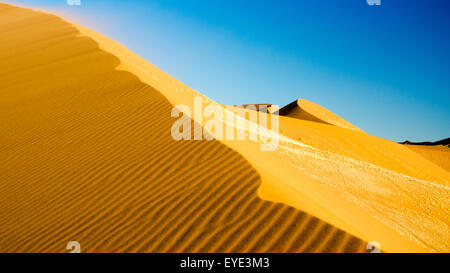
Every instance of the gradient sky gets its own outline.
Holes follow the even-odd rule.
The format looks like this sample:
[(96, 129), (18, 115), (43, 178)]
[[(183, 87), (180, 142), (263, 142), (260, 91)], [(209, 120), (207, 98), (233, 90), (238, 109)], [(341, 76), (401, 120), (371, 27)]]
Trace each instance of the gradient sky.
[(329, 109), (369, 133), (392, 140), (433, 141), (450, 137), (450, 0), (381, 0), (381, 6), (368, 6), (365, 0), (283, 0), (149, 0), (143, 1), (81, 0), (81, 6), (68, 6), (65, 0), (17, 0), (8, 2), (49, 11), (97, 31), (121, 43), (179, 80), (220, 103), (227, 104), (272, 103), (282, 106), (298, 98), (311, 100)]

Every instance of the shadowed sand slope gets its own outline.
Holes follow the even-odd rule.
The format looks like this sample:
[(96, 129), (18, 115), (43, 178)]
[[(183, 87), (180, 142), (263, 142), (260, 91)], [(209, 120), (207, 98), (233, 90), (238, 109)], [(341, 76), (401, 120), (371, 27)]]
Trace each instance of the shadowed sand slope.
[(310, 101), (303, 99), (299, 99), (287, 105), (279, 110), (280, 115), (299, 119), (329, 124), (344, 128), (362, 132), (362, 130), (353, 125), (330, 111), (325, 108)]
[(442, 145), (431, 146), (421, 145), (407, 145), (405, 146), (419, 154), (425, 158), (429, 160), (435, 164), (450, 172), (450, 147)]
[(261, 200), (256, 194), (261, 182), (260, 175), (241, 155), (217, 141), (174, 141), (169, 133), (174, 120), (170, 115), (172, 104), (156, 89), (140, 81), (135, 75), (124, 70), (117, 70), (120, 64), (119, 59), (99, 48), (98, 44), (58, 17), (7, 5), (0, 5), (0, 252), (64, 252), (68, 241), (80, 241), (83, 252), (181, 252), (230, 252), (272, 251), (277, 252), (352, 252), (365, 251), (366, 244), (359, 239), (311, 215), (285, 205)]
[(406, 141), (399, 143), (405, 145), (405, 146), (419, 154), (442, 168), (450, 172), (450, 137), (442, 140), (434, 142), (414, 142)]
[(404, 141), (399, 144), (403, 144), (410, 149), (419, 154), (430, 161), (444, 169), (450, 172), (450, 137), (442, 140), (434, 142), (416, 142)]

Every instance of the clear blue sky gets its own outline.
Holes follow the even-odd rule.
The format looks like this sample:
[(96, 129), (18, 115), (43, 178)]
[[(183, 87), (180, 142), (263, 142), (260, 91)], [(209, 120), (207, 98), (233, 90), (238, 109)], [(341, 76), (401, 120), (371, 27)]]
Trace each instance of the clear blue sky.
[(450, 136), (450, 0), (381, 0), (381, 6), (368, 6), (365, 0), (199, 0), (148, 0), (144, 1), (82, 0), (79, 7), (67, 5), (66, 0), (17, 0), (12, 2), (20, 5), (39, 8), (60, 14), (68, 19), (98, 31), (118, 41), (176, 78), (218, 102), (226, 104), (273, 103), (282, 106), (298, 98), (308, 99), (326, 107), (369, 133), (396, 141), (408, 139), (413, 141), (438, 140)]

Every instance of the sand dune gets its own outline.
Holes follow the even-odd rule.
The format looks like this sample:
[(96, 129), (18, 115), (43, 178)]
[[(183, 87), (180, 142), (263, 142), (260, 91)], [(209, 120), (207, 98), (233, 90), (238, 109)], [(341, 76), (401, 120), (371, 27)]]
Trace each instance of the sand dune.
[(438, 141), (432, 142), (413, 142), (407, 141), (409, 140), (399, 143), (402, 144), (411, 145), (428, 146), (437, 146), (442, 145), (448, 147), (450, 147), (450, 138), (446, 138)]
[(169, 133), (173, 120), (169, 114), (175, 102), (187, 102), (195, 92), (147, 63), (145, 71), (139, 68), (138, 56), (123, 50), (113, 42), (86, 29), (70, 24), (55, 16), (4, 4), (0, 4), (0, 163), (0, 252), (65, 252), (66, 243), (73, 240), (80, 241), (83, 252), (266, 252), (364, 252), (366, 245), (362, 240), (310, 214), (287, 205), (262, 200), (257, 194), (262, 177), (242, 155), (217, 141), (174, 141)]
[(299, 119), (317, 122), (334, 125), (340, 127), (349, 129), (357, 131), (363, 131), (325, 108), (310, 101), (303, 99), (299, 99), (287, 105), (279, 110), (280, 115)]
[(429, 160), (438, 166), (439, 166), (448, 171), (450, 171), (450, 137), (442, 140), (433, 142), (415, 142), (405, 141), (401, 143), (410, 149), (416, 152), (425, 158)]
[(407, 145), (405, 146), (419, 154), (425, 158), (429, 160), (435, 164), (450, 172), (450, 147), (441, 145), (434, 146), (412, 145)]
[[(176, 141), (170, 136), (171, 125), (175, 120), (169, 116), (173, 106), (183, 104), (193, 109), (194, 97), (201, 96), (205, 104), (216, 105), (213, 101), (186, 86), (117, 43), (91, 30), (69, 23), (55, 16), (26, 9), (0, 4), (0, 152), (0, 251), (63, 252), (68, 241), (80, 241), (83, 252), (182, 252), (253, 252), (364, 252), (368, 241), (378, 241), (385, 252), (409, 252), (448, 251), (450, 247), (448, 232), (449, 218), (449, 172), (402, 145), (369, 135), (322, 107), (307, 101), (296, 102), (295, 109), (280, 117), (280, 134), (261, 126), (249, 126), (250, 120), (242, 127), (221, 120), (223, 126), (247, 133), (254, 129), (279, 140), (278, 150), (260, 151), (261, 140)], [(199, 122), (198, 117), (192, 116), (192, 122)]]
[(449, 173), (401, 145), (360, 132), (318, 122), (314, 122), (285, 117), (280, 117), (280, 127), (281, 133), (278, 149), (272, 153), (258, 153), (257, 148), (247, 143), (226, 142), (231, 146), (243, 154), (262, 175), (263, 181), (258, 194), (265, 199), (278, 202), (282, 202), (307, 211), (322, 218), (339, 227), (368, 241), (373, 240), (379, 241), (386, 251), (399, 252), (448, 251), (450, 244), (448, 233), (449, 189)]
[(280, 130), (282, 134), (318, 149), (365, 162), (391, 170), (402, 174), (421, 179), (439, 182), (448, 185), (449, 173), (443, 170), (410, 150), (406, 146), (384, 139), (364, 133), (318, 122), (314, 122), (287, 117), (280, 117)]

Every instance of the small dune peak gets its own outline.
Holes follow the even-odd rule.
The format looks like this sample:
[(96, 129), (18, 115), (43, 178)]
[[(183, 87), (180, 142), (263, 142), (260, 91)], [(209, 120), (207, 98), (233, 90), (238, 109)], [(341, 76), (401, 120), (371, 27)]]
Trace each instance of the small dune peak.
[(357, 127), (325, 108), (313, 102), (303, 99), (297, 99), (279, 110), (279, 115), (283, 116), (316, 122), (328, 124), (356, 131), (363, 132), (360, 128)]

